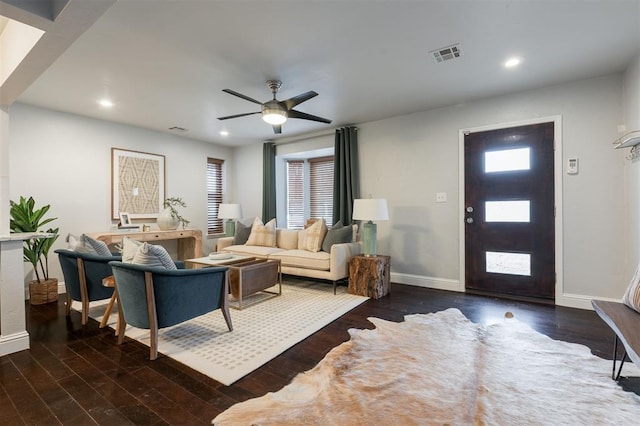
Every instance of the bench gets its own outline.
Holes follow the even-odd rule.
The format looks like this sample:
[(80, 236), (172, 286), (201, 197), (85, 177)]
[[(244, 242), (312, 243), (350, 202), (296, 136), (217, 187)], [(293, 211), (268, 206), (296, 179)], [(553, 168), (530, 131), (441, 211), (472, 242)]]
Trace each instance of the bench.
[[(618, 380), (623, 366), (626, 359), (630, 359), (635, 365), (640, 366), (640, 314), (622, 303), (597, 300), (592, 300), (592, 305), (595, 311), (600, 317), (615, 333), (614, 343), (613, 362), (612, 379)], [(625, 350), (617, 373), (616, 368), (618, 342), (622, 342)]]

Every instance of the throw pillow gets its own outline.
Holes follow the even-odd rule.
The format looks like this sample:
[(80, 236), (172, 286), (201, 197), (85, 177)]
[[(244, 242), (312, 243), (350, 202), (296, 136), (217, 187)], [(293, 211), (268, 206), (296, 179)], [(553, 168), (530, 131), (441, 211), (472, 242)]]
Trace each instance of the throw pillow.
[(98, 255), (105, 256), (111, 256), (112, 254), (108, 247), (106, 243), (83, 234), (82, 236), (84, 237), (86, 243), (92, 247)]
[(154, 245), (144, 242), (138, 249), (131, 263), (141, 265), (152, 267), (158, 267), (175, 270), (177, 267), (164, 247), (158, 245)]
[(276, 229), (276, 246), (281, 249), (290, 250), (298, 249), (298, 230), (284, 229)]
[(317, 252), (321, 250), (324, 239), (327, 232), (327, 228), (325, 223), (323, 219), (318, 220), (306, 229), (306, 233), (305, 246), (306, 250), (313, 252)]
[(623, 297), (623, 303), (632, 309), (640, 313), (640, 263), (633, 277), (631, 280)]
[(249, 237), (245, 245), (252, 246), (276, 247), (276, 222), (275, 218), (264, 224), (262, 222), (259, 218), (256, 218), (253, 223)]
[(140, 247), (142, 243), (138, 241), (125, 236), (122, 242), (122, 248), (121, 252), (122, 258), (122, 262), (128, 263), (132, 263), (134, 258)]
[(332, 245), (342, 243), (348, 243), (352, 242), (353, 227), (351, 225), (347, 226), (336, 226), (339, 224), (341, 225), (341, 222), (339, 222), (328, 230), (324, 240), (322, 244), (322, 251), (328, 252), (330, 253)]
[(100, 241), (83, 234), (78, 237), (68, 233), (66, 240), (69, 244), (68, 249), (79, 253), (90, 254), (95, 254), (105, 256), (110, 256), (111, 253), (106, 244), (102, 241)]
[(307, 230), (305, 229), (298, 231), (298, 248), (302, 250), (306, 249), (306, 236)]
[(240, 221), (236, 221), (235, 236), (234, 234), (233, 245), (244, 245), (247, 241), (250, 235), (251, 231), (251, 227), (246, 225)]

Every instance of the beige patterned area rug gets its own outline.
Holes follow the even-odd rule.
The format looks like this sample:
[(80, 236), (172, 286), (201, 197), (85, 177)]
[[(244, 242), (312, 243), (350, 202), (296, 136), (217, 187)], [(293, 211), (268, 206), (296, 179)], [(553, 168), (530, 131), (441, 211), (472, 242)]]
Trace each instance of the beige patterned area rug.
[[(350, 330), (351, 340), (333, 349), (314, 369), (299, 375), (280, 391), (234, 405), (213, 420), (214, 425), (535, 425), (637, 425), (640, 418), (640, 396), (626, 392), (611, 379), (611, 362), (594, 356), (586, 346), (549, 339), (513, 318), (487, 326), (472, 323), (456, 308), (433, 314), (407, 316), (401, 324), (370, 317), (374, 330)], [(625, 365), (624, 375), (640, 373), (633, 365)]]
[[(231, 309), (230, 313), (234, 330), (229, 332), (220, 309), (178, 325), (159, 330), (159, 353), (170, 357), (226, 385), (230, 385), (365, 301), (366, 297), (348, 294), (345, 286), (339, 286), (335, 296), (329, 283), (299, 280), (292, 284), (282, 284), (282, 295), (239, 310)], [(127, 326), (126, 335), (149, 346), (149, 331)], [(100, 321), (104, 312), (104, 306), (94, 305), (89, 312), (91, 317)], [(114, 329), (116, 321), (116, 313), (112, 313), (108, 323)], [(251, 298), (246, 298), (242, 303), (251, 302)]]

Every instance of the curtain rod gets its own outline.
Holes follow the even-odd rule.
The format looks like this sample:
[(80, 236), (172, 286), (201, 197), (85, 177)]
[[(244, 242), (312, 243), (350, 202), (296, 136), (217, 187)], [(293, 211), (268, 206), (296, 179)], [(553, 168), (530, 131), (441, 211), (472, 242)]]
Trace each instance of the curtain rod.
[[(263, 142), (273, 142), (276, 146), (280, 145), (284, 145), (288, 144), (301, 142), (307, 140), (316, 138), (328, 135), (335, 134), (335, 131), (339, 128), (333, 128), (335, 129), (321, 131), (293, 137), (284, 138), (276, 140), (266, 140)], [(353, 127), (357, 131), (359, 127), (353, 126), (348, 126), (341, 126), (344, 127)]]

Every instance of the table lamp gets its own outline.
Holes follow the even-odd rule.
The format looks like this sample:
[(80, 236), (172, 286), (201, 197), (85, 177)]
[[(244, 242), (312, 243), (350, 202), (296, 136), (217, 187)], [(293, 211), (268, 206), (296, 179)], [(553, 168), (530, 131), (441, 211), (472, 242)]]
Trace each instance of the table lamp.
[(353, 209), (353, 220), (362, 220), (367, 222), (362, 225), (363, 254), (366, 256), (376, 256), (377, 248), (377, 225), (372, 221), (389, 220), (388, 211), (386, 199), (355, 199)]
[(242, 213), (240, 204), (220, 204), (218, 211), (218, 218), (222, 219), (226, 219), (225, 224), (225, 232), (226, 236), (234, 236), (235, 232), (235, 219), (238, 219), (242, 217)]

